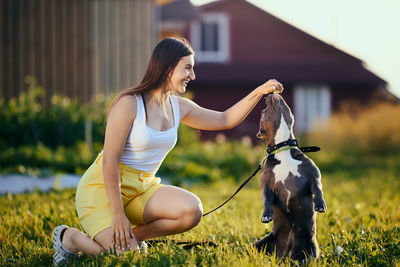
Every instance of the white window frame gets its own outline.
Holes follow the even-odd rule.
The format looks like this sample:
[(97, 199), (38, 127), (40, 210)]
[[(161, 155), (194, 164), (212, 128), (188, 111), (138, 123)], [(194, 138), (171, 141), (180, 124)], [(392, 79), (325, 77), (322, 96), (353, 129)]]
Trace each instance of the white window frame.
[(328, 85), (324, 84), (301, 84), (294, 87), (294, 102), (295, 130), (302, 133), (309, 132), (315, 129), (315, 127), (321, 123), (328, 121), (331, 116), (331, 91)]
[[(230, 39), (229, 18), (226, 14), (222, 13), (207, 13), (200, 16), (200, 20), (194, 21), (191, 24), (191, 40), (195, 53), (196, 61), (201, 62), (225, 62), (229, 60), (230, 50)], [(218, 23), (218, 37), (219, 51), (201, 51), (201, 22), (206, 23)]]

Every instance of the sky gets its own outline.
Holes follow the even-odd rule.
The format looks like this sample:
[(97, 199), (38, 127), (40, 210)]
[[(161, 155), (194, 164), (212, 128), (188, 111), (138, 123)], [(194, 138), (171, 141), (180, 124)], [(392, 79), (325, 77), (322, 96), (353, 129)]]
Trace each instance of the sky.
[[(247, 0), (251, 3), (263, 9), (269, 13), (329, 44), (330, 44), (360, 59), (365, 63), (365, 67), (379, 76), (388, 82), (388, 89), (400, 98), (400, 0), (306, 0)], [(200, 5), (213, 1), (207, 0), (190, 0), (195, 5)]]

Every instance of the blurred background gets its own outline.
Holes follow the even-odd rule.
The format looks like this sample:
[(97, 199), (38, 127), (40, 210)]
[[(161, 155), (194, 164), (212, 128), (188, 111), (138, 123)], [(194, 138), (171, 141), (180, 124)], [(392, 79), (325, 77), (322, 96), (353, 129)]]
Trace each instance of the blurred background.
[[(394, 157), (400, 150), (399, 66), (400, 24), (394, 12), (399, 6), (394, 0), (371, 4), (358, 1), (350, 3), (339, 1), (323, 4), (317, 1), (266, 1), (226, 0), (212, 1), (192, 0), (1, 0), (0, 5), (0, 141), (0, 174), (19, 173), (37, 177), (66, 173), (81, 175), (102, 148), (107, 107), (117, 91), (133, 86), (140, 81), (153, 48), (158, 41), (166, 37), (183, 37), (189, 40), (195, 50), (195, 71), (197, 79), (189, 83), (187, 96), (202, 106), (223, 111), (270, 78), (278, 79), (286, 87), (283, 96), (295, 115), (295, 133), (301, 145), (320, 145), (324, 150), (316, 160), (327, 170), (344, 154)], [(169, 178), (172, 183), (214, 181), (223, 178), (238, 181), (255, 167), (262, 156), (264, 147), (255, 138), (261, 111), (266, 105), (261, 101), (243, 123), (230, 131), (214, 132), (199, 132), (181, 126), (178, 145), (167, 158), (160, 171), (160, 175)], [(364, 163), (372, 163), (369, 157)]]

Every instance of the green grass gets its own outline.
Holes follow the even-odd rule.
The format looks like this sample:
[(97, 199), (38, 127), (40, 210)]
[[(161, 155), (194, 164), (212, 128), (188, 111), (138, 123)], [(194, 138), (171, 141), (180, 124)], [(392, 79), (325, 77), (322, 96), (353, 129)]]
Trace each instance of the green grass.
[[(323, 174), (323, 184), (328, 211), (324, 214), (319, 214), (317, 220), (318, 231), (317, 237), (321, 252), (320, 258), (316, 261), (309, 261), (308, 266), (395, 266), (400, 264), (400, 156), (381, 157), (377, 156), (366, 156), (362, 159), (354, 157), (332, 158), (323, 153), (315, 156)], [(128, 253), (123, 258), (112, 254), (94, 259), (84, 256), (75, 261), (74, 265), (97, 266), (225, 266), (274, 266), (278, 265), (297, 266), (296, 262), (290, 263), (290, 259), (278, 260), (271, 256), (267, 256), (257, 253), (250, 244), (271, 231), (272, 223), (265, 225), (260, 222), (262, 210), (261, 192), (257, 188), (258, 177), (254, 181), (227, 205), (220, 210), (204, 218), (196, 228), (185, 233), (167, 238), (171, 242), (158, 245), (150, 249), (148, 254)], [(51, 232), (54, 227), (63, 223), (80, 228), (75, 209), (74, 190), (63, 191), (37, 192), (30, 194), (0, 196), (0, 266), (47, 266), (52, 264)], [(208, 211), (222, 202), (236, 189), (236, 185), (222, 181), (208, 185), (198, 185), (188, 188), (202, 199), (204, 210)], [(207, 240), (217, 243), (219, 247), (197, 247), (187, 251), (175, 244), (172, 240), (198, 241)], [(343, 251), (338, 253), (341, 247)]]

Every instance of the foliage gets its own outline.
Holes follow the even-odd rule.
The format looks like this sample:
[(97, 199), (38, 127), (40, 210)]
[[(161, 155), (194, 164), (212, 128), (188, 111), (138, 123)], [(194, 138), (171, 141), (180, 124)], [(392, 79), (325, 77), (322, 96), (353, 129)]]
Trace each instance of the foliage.
[(368, 153), (391, 154), (400, 152), (400, 123), (398, 123), (400, 115), (400, 105), (382, 103), (366, 108), (357, 107), (349, 103), (343, 107), (341, 112), (333, 115), (329, 123), (319, 125), (316, 130), (308, 136), (308, 140), (316, 143), (323, 144), (323, 148), (327, 149), (329, 152), (344, 153)]
[[(81, 172), (89, 166), (91, 161), (101, 149), (104, 138), (105, 125), (104, 120), (106, 108), (110, 99), (98, 94), (92, 103), (83, 105), (64, 96), (54, 95), (50, 98), (50, 103), (46, 103), (45, 92), (36, 82), (34, 78), (29, 78), (29, 90), (21, 92), (19, 96), (6, 102), (0, 100), (0, 148), (2, 152), (0, 156), (0, 169), (4, 172), (18, 172), (31, 168), (35, 169), (46, 168), (58, 172)], [(92, 132), (93, 148), (85, 144), (85, 121), (90, 121), (92, 126)]]
[[(306, 266), (394, 266), (400, 264), (400, 211), (399, 206), (400, 200), (399, 157), (387, 156), (367, 160), (376, 163), (370, 167), (359, 165), (334, 170), (338, 160), (327, 167), (332, 170), (323, 176), (323, 186), (328, 209), (326, 213), (317, 215), (317, 238), (320, 246), (321, 254), (320, 259), (310, 261)], [(267, 266), (300, 266), (298, 262), (292, 262), (288, 259), (279, 260), (272, 256), (265, 256), (254, 251), (250, 244), (271, 231), (272, 223), (265, 225), (260, 222), (262, 207), (261, 193), (256, 187), (257, 181), (253, 180), (251, 187), (244, 188), (226, 207), (204, 218), (196, 228), (183, 234), (167, 237), (168, 243), (157, 245), (149, 250), (148, 254), (128, 253), (123, 257), (108, 255), (93, 259), (83, 256), (75, 260), (74, 265), (83, 266)], [(0, 266), (49, 266), (52, 262), (51, 232), (57, 225), (64, 224), (80, 228), (75, 209), (74, 190), (64, 190), (45, 193), (37, 191), (30, 194), (0, 196), (1, 227), (0, 232)], [(187, 187), (201, 198), (205, 211), (209, 211), (228, 197), (234, 190), (234, 186), (225, 180), (212, 184)], [(219, 245), (216, 247), (198, 246), (188, 251), (176, 244), (174, 240), (196, 241), (209, 240)], [(354, 158), (350, 162), (363, 161), (363, 158)], [(329, 159), (328, 155), (321, 155), (321, 159)]]
[(190, 184), (196, 182), (214, 182), (221, 179), (227, 179), (235, 181), (243, 180), (245, 176), (248, 176), (257, 166), (262, 157), (263, 149), (261, 146), (253, 147), (248, 142), (235, 140), (218, 143), (210, 141), (200, 141), (196, 135), (196, 132), (182, 124), (179, 135), (181, 139), (175, 148), (166, 158), (159, 171), (159, 176), (169, 178), (173, 184), (179, 185), (183, 182)]
[[(55, 172), (82, 173), (89, 167), (93, 160), (95, 154), (91, 148), (84, 142), (79, 142), (72, 146), (59, 146), (52, 149), (40, 143), (37, 145), (29, 145), (19, 146), (15, 148), (11, 147), (4, 148), (0, 156), (0, 161), (3, 172), (12, 173), (19, 173), (31, 175), (34, 173), (41, 173), (50, 174)], [(95, 150), (99, 151), (103, 147), (96, 144), (97, 148)]]
[[(55, 148), (59, 146), (72, 146), (85, 139), (84, 132), (85, 121), (89, 119), (93, 122), (94, 138), (94, 142), (103, 142), (104, 134), (104, 109), (107, 101), (99, 95), (91, 105), (82, 105), (78, 102), (67, 97), (58, 95), (51, 96), (50, 103), (46, 103), (45, 92), (43, 88), (37, 85), (34, 78), (29, 78), (29, 89), (25, 92), (21, 92), (18, 98), (13, 98), (6, 102), (0, 101), (0, 123), (2, 126), (0, 129), (0, 147), (13, 147), (42, 144), (47, 147), (51, 148)], [(98, 132), (102, 133), (99, 136)]]

